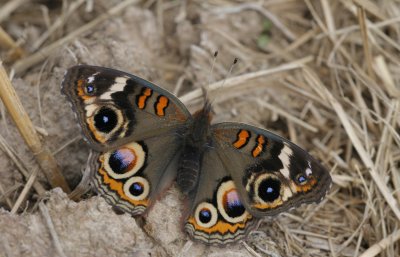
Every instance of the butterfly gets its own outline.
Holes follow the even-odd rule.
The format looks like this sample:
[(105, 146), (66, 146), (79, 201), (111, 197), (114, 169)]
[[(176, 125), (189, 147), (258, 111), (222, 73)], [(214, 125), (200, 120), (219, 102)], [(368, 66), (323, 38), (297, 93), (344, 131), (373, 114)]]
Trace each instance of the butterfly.
[(189, 205), (184, 216), (184, 229), (191, 238), (207, 244), (222, 245), (232, 243), (244, 238), (259, 222), (261, 218), (276, 215), (305, 203), (320, 202), (326, 194), (331, 184), (330, 174), (321, 164), (305, 151), (293, 143), (264, 129), (242, 123), (230, 122), (211, 124), (212, 106), (206, 99), (203, 108), (192, 114), (177, 97), (162, 88), (136, 76), (120, 71), (103, 67), (84, 65), (77, 65), (68, 69), (62, 83), (62, 91), (70, 102), (79, 122), (85, 139), (96, 152), (90, 159), (91, 177), (92, 184), (108, 203), (125, 212), (135, 215), (144, 215), (155, 201), (176, 181), (177, 186), (187, 198)]

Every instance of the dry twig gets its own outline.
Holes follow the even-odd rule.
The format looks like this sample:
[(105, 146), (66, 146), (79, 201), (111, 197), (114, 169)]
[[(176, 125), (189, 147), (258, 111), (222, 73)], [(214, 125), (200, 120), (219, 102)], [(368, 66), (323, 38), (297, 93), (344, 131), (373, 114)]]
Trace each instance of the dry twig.
[(61, 172), (54, 158), (47, 148), (43, 146), (29, 117), (24, 109), (22, 104), (19, 99), (3, 67), (0, 62), (0, 96), (10, 115), (14, 121), (23, 138), (35, 157), (42, 170), (53, 187), (61, 187), (66, 193), (70, 192), (69, 187), (61, 173)]

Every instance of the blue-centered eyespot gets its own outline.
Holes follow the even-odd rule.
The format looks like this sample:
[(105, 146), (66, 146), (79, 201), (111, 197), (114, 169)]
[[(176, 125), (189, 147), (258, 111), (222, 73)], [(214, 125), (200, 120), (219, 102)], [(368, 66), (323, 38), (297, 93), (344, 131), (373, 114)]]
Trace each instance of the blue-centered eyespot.
[(298, 174), (296, 178), (298, 184), (303, 185), (307, 183), (308, 181), (308, 180), (306, 176), (302, 174)]
[[(136, 174), (144, 165), (147, 153), (146, 154), (145, 150), (142, 145), (136, 142), (132, 142), (121, 147), (115, 150), (104, 153), (101, 157), (104, 169), (112, 178), (117, 179), (124, 179), (129, 178)], [(133, 190), (140, 191), (139, 186), (141, 185), (135, 185), (136, 189), (131, 189)]]
[(118, 174), (123, 174), (130, 171), (136, 164), (137, 160), (136, 152), (132, 149), (127, 147), (123, 147), (118, 149), (111, 153), (108, 162), (109, 165), (114, 172)]
[(199, 213), (199, 220), (203, 223), (207, 223), (211, 221), (212, 215), (210, 210), (205, 208), (203, 209), (201, 209)]
[(145, 188), (145, 185), (142, 183), (138, 182), (134, 182), (129, 189), (130, 193), (135, 196), (139, 196), (140, 195), (144, 192)]
[(118, 116), (116, 112), (112, 109), (108, 107), (103, 107), (98, 110), (94, 116), (94, 126), (101, 132), (105, 133), (109, 133), (117, 126), (118, 122)]
[(218, 217), (217, 209), (211, 204), (207, 202), (201, 202), (197, 207), (194, 214), (194, 217), (198, 225), (205, 228), (209, 228), (213, 226), (217, 223)]
[(150, 190), (150, 186), (148, 182), (145, 178), (141, 177), (137, 176), (139, 177), (133, 177), (127, 180), (124, 185), (123, 187), (125, 195), (127, 196), (133, 200), (137, 201), (144, 200), (148, 197)]
[(272, 177), (268, 177), (264, 179), (258, 184), (257, 192), (258, 196), (265, 202), (267, 203), (271, 203), (278, 199), (281, 193), (281, 183), (279, 179), (277, 178)]
[(94, 95), (95, 91), (95, 86), (91, 84), (88, 84), (84, 86), (85, 93), (90, 96)]
[(219, 212), (225, 220), (232, 223), (236, 223), (243, 222), (248, 214), (244, 206), (239, 198), (239, 195), (234, 183), (231, 179), (222, 183), (219, 187), (217, 193), (217, 203)]

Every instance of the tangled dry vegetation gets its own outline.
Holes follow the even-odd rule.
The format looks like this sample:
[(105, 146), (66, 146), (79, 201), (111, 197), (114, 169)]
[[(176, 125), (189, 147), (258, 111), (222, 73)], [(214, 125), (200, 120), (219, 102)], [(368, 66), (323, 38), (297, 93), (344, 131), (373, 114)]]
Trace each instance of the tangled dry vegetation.
[[(395, 0), (307, 0), (225, 1), (99, 0), (53, 1), (1, 0), (0, 5), (0, 53), (4, 68), (0, 72), (0, 93), (3, 103), (0, 116), (0, 256), (165, 256), (344, 256), (400, 256), (400, 40), (400, 2)], [(90, 149), (82, 141), (71, 111), (58, 90), (65, 69), (77, 63), (86, 63), (122, 69), (158, 83), (176, 94), (193, 111), (202, 104), (200, 86), (208, 85), (214, 102), (215, 121), (234, 120), (265, 127), (293, 141), (309, 151), (329, 169), (335, 183), (322, 204), (305, 206), (266, 221), (241, 244), (221, 249), (190, 243), (180, 229), (181, 194), (173, 188), (155, 206), (146, 219), (146, 225), (139, 228), (131, 217), (114, 213), (103, 200), (88, 193), (76, 203), (59, 190), (48, 191), (53, 187), (76, 188)], [(214, 70), (210, 72), (215, 50), (219, 51)], [(240, 61), (231, 68), (234, 57)], [(14, 88), (21, 102), (15, 97)]]

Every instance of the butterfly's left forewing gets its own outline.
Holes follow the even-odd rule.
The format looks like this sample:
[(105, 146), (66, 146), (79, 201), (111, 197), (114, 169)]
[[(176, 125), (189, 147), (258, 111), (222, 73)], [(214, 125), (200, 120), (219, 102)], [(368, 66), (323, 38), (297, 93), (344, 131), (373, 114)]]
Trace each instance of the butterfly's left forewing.
[(62, 84), (62, 91), (70, 101), (76, 114), (86, 140), (94, 149), (101, 151), (120, 146), (131, 141), (139, 140), (184, 129), (191, 117), (190, 113), (177, 97), (163, 89), (143, 79), (121, 71), (96, 66), (78, 65), (70, 68), (65, 75)]
[(229, 122), (212, 125), (213, 144), (220, 158), (236, 184), (241, 200), (248, 211), (255, 217), (272, 216), (305, 203), (319, 202), (326, 194), (331, 184), (331, 178), (329, 173), (321, 164), (305, 151), (291, 142), (263, 129), (244, 124)]

